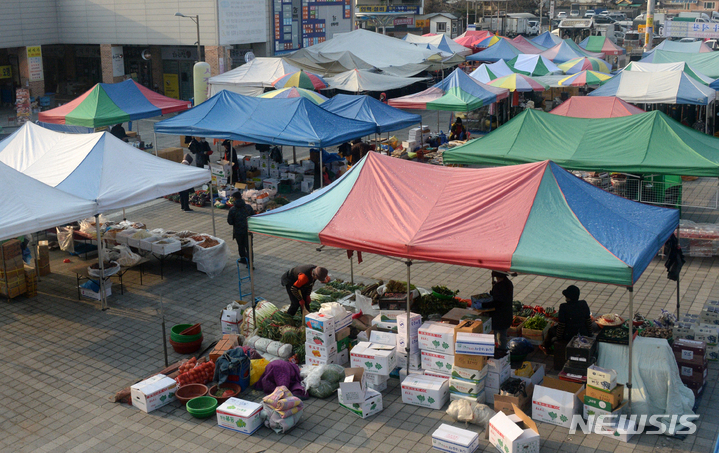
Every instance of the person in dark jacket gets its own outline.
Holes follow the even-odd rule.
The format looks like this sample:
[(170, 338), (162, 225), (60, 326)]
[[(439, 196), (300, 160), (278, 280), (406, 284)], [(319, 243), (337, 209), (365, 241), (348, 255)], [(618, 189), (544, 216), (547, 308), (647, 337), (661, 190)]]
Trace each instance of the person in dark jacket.
[(547, 355), (550, 347), (556, 342), (568, 342), (575, 336), (579, 334), (588, 337), (592, 337), (592, 326), (591, 313), (586, 300), (579, 300), (580, 295), (580, 291), (578, 287), (574, 285), (569, 285), (562, 293), (565, 297), (566, 302), (561, 304), (557, 315), (558, 323), (556, 327), (550, 328), (547, 337), (544, 342), (539, 348)]
[(511, 326), (513, 318), (512, 306), (513, 298), (513, 285), (507, 273), (500, 271), (492, 271), (492, 276), (493, 286), (490, 292), (494, 301), (484, 306), (488, 308), (494, 308), (492, 315), (492, 327), (495, 333), (495, 340), (497, 344), (497, 349), (501, 352), (507, 350), (507, 334), (508, 330)]
[(126, 142), (128, 141), (128, 137), (124, 128), (122, 125), (122, 123), (118, 123), (111, 128), (110, 133), (119, 139), (120, 139)]
[(212, 153), (209, 143), (202, 137), (193, 137), (192, 141), (189, 146), (189, 150), (195, 155), (195, 161), (196, 167), (202, 168), (209, 163), (209, 157)]
[(228, 183), (233, 184), (240, 181), (239, 176), (239, 164), (237, 155), (236, 151), (232, 146), (232, 142), (229, 140), (224, 140), (222, 144), (224, 149), (223, 160), (230, 162), (232, 166), (232, 172), (231, 179)]
[[(193, 211), (189, 206), (189, 198), (190, 194), (193, 190), (193, 188), (189, 188), (179, 192), (181, 208), (182, 211), (189, 212)], [(193, 161), (191, 154), (187, 153), (184, 157), (181, 163), (185, 165), (191, 165)]]
[(290, 301), (290, 306), (288, 310), (289, 315), (294, 316), (297, 311), (300, 307), (310, 303), (310, 296), (315, 281), (319, 281), (323, 283), (327, 283), (331, 280), (328, 271), (326, 268), (316, 266), (312, 264), (298, 266), (288, 270), (281, 276), (281, 284), (286, 288)]
[(233, 239), (236, 240), (241, 263), (248, 264), (249, 254), (248, 227), (248, 218), (255, 213), (252, 208), (243, 201), (240, 191), (238, 191), (233, 193), (233, 207), (229, 210), (227, 220), (228, 224), (233, 226)]

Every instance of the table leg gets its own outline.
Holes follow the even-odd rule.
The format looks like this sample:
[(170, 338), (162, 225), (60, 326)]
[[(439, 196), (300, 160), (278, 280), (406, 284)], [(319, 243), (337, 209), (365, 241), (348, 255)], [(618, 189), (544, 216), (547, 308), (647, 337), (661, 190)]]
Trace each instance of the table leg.
[(81, 278), (79, 274), (76, 274), (77, 286), (78, 299), (80, 302), (81, 298), (81, 294), (80, 285)]
[(163, 255), (160, 259), (161, 271), (161, 280), (164, 280), (164, 261), (165, 257)]
[(123, 272), (119, 272), (118, 274), (119, 276), (121, 291), (121, 295), (124, 295), (123, 278)]
[(140, 278), (141, 286), (143, 285), (143, 279), (144, 267), (144, 263), (141, 263), (139, 267), (140, 274)]

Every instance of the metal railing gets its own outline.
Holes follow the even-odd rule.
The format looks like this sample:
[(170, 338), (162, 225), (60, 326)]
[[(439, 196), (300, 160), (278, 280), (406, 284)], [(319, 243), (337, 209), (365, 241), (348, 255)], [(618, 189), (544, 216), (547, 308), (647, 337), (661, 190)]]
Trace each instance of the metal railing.
[(694, 181), (685, 181), (678, 183), (631, 178), (611, 178), (607, 177), (599, 178), (586, 177), (584, 179), (596, 186), (627, 199), (649, 204), (664, 206), (693, 208), (715, 210), (719, 209), (719, 186), (715, 178), (701, 178)]

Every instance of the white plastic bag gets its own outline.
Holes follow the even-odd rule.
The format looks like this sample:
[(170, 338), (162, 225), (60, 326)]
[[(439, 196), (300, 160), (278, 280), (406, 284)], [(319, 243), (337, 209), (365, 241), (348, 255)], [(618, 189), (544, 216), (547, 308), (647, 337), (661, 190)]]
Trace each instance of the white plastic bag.
[(366, 315), (370, 315), (374, 317), (380, 314), (380, 310), (372, 307), (372, 299), (366, 296), (362, 295), (360, 291), (356, 289), (355, 294), (355, 304), (356, 308)]
[(313, 366), (313, 365), (306, 364), (301, 367), (300, 372), (300, 376), (303, 378), (302, 383), (305, 389), (315, 388), (319, 385), (322, 375), (326, 367), (326, 365)]
[(71, 227), (56, 227), (57, 238), (59, 246), (62, 251), (66, 251), (70, 253), (74, 253), (74, 243), (72, 229)]
[(486, 428), (490, 419), (497, 413), (485, 404), (481, 404), (474, 402), (470, 402), (466, 400), (456, 400), (451, 402), (446, 412), (451, 417), (456, 420), (481, 426)]
[(345, 308), (340, 304), (336, 302), (329, 302), (327, 303), (322, 303), (320, 308), (319, 313), (327, 316), (331, 316), (337, 319), (342, 319), (347, 316), (347, 312)]
[(141, 256), (131, 251), (129, 247), (123, 245), (115, 246), (115, 250), (119, 251), (120, 257), (116, 260), (121, 266), (126, 267), (130, 267), (135, 265), (142, 259)]
[(198, 270), (207, 274), (211, 279), (221, 274), (225, 267), (229, 254), (229, 250), (226, 242), (222, 239), (210, 236), (220, 243), (214, 247), (206, 248), (195, 245), (193, 249), (193, 260), (197, 265)]

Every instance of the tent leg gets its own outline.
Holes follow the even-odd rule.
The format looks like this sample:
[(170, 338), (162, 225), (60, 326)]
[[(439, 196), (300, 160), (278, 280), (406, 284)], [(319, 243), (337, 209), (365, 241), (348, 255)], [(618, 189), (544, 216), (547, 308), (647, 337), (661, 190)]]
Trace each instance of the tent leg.
[(324, 184), (323, 171), (323, 148), (319, 147), (319, 153), (320, 169), (319, 167), (320, 173), (320, 188), (324, 187), (323, 182)]
[[(680, 271), (677, 276), (676, 297), (676, 316), (678, 320), (680, 317)], [(679, 244), (680, 231), (679, 227), (677, 227), (677, 247), (679, 247), (678, 242)]]
[(296, 153), (296, 149), (294, 145), (292, 148), (293, 158), (293, 162), (296, 166), (297, 162)]
[(96, 224), (96, 228), (98, 257), (100, 274), (100, 292), (101, 310), (106, 310), (105, 285), (104, 266), (104, 262), (102, 248), (102, 241), (99, 214), (95, 215)]
[(254, 265), (253, 242), (253, 237), (252, 233), (248, 231), (248, 241), (249, 263), (248, 268), (250, 276), (251, 296), (251, 304), (253, 311), (253, 327), (256, 328), (256, 303), (255, 299), (254, 278)]
[(350, 271), (351, 281), (351, 285), (354, 285), (354, 281), (353, 262), (353, 255), (351, 255), (350, 258)]
[(153, 147), (155, 156), (157, 157), (158, 156), (158, 152), (157, 148), (158, 148), (157, 140), (157, 136), (156, 132), (153, 132), (154, 138)]
[(410, 284), (410, 269), (412, 264), (412, 260), (408, 260), (404, 263), (406, 264), (407, 278), (406, 284), (407, 288), (406, 310), (407, 316), (407, 323), (406, 321), (407, 329), (407, 345), (405, 350), (407, 357), (407, 375), (409, 375), (410, 366), (410, 362), (411, 342), (409, 341), (410, 321), (410, 299), (411, 295)]
[(215, 215), (214, 211), (213, 190), (213, 184), (211, 179), (209, 186), (209, 197), (211, 209), (211, 214), (213, 230), (213, 236), (217, 238), (216, 232)]
[(438, 109), (437, 114), (437, 132), (439, 135), (440, 131), (440, 112)]
[(169, 366), (167, 350), (167, 338), (166, 331), (165, 312), (164, 308), (162, 290), (161, 286), (160, 300), (162, 327), (163, 345), (165, 365), (166, 367)]
[(629, 294), (629, 326), (630, 330), (628, 338), (629, 342), (628, 346), (629, 348), (629, 352), (628, 359), (629, 357), (628, 376), (627, 386), (628, 394), (628, 406), (629, 414), (633, 413), (632, 412), (632, 372), (633, 364), (632, 360), (633, 352), (633, 332), (634, 328), (631, 320), (633, 319), (634, 313), (633, 307), (634, 299), (633, 286), (628, 288)]
[(124, 206), (122, 210), (123, 216), (123, 221), (127, 220), (126, 219), (126, 214)]

